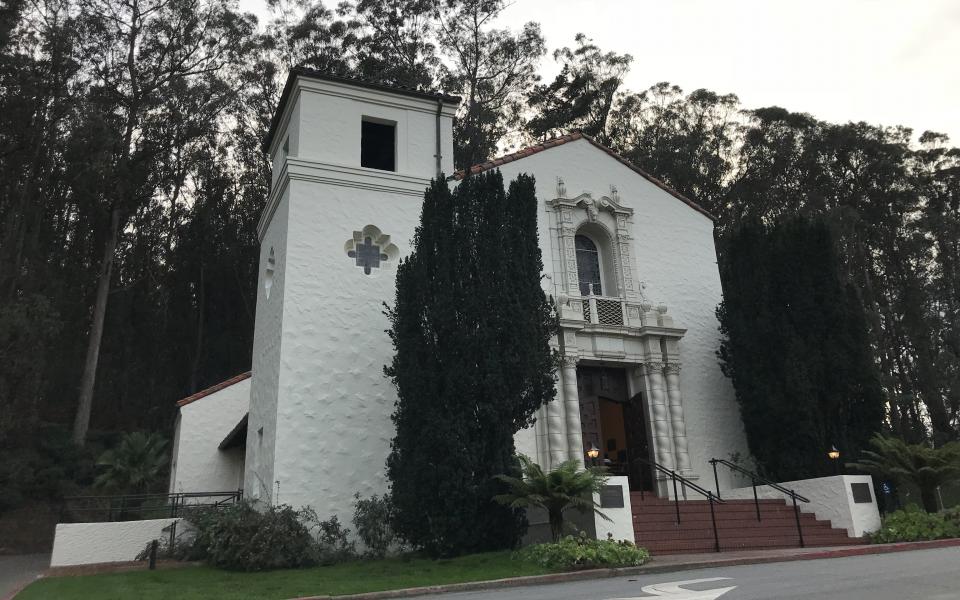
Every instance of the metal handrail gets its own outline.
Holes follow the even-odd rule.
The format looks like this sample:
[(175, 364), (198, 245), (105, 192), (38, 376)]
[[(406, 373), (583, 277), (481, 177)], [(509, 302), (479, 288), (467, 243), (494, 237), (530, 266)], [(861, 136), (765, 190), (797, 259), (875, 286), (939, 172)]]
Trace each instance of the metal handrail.
[[(173, 517), (179, 516), (183, 509), (208, 507), (216, 509), (228, 504), (236, 503), (242, 500), (243, 494), (241, 489), (236, 491), (206, 492), (148, 493), (113, 495), (89, 495), (64, 497), (60, 506), (60, 522), (65, 522), (67, 517), (86, 515), (95, 520), (100, 520), (105, 516), (107, 521), (114, 521), (116, 516), (121, 520), (137, 520), (144, 519), (149, 514)], [(156, 503), (144, 506), (148, 501), (156, 501)], [(206, 500), (202, 502), (190, 502), (201, 499)]]
[(805, 546), (800, 519), (800, 512), (797, 502), (810, 503), (809, 499), (797, 493), (742, 467), (724, 459), (711, 458), (709, 461), (713, 468), (714, 479), (718, 498), (720, 493), (717, 470), (717, 465), (721, 464), (735, 471), (750, 477), (752, 485), (757, 520), (761, 522), (761, 515), (757, 487), (758, 481), (761, 485), (770, 487), (790, 497), (792, 501), (799, 542), (801, 548)]
[[(680, 499), (677, 487), (678, 480), (685, 500), (686, 498), (686, 487), (707, 498), (710, 508), (711, 520), (715, 544), (715, 551), (720, 553), (720, 546), (715, 514), (714, 507), (714, 502), (724, 504), (725, 502), (717, 495), (670, 469), (656, 462), (643, 457), (638, 457), (633, 459), (634, 462), (639, 461), (644, 463), (670, 478), (673, 485), (673, 493), (677, 526), (681, 524)], [(643, 493), (641, 489), (641, 498)]]

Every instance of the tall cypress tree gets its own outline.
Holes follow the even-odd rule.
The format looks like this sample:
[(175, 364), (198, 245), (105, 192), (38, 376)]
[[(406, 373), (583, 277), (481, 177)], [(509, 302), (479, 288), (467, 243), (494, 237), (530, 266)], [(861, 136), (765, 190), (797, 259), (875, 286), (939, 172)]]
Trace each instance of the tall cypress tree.
[(386, 372), (399, 390), (393, 419), (396, 431), (387, 465), (395, 510), (395, 528), (409, 543), (441, 557), (515, 546), (527, 525), (522, 512), (494, 503), (491, 497), (504, 491), (494, 476), (515, 471), (513, 434), (532, 423), (535, 410), (555, 396), (550, 338), (555, 332), (555, 316), (540, 286), (541, 255), (537, 240), (535, 187), (532, 177), (520, 176), (506, 194), (499, 171), (468, 177), (452, 192), (443, 179), (434, 180), (426, 193), (412, 254), (398, 266), (396, 301), (389, 313), (395, 355)]
[(719, 355), (725, 373), (733, 379), (750, 450), (762, 472), (774, 480), (791, 480), (834, 474), (826, 452), (835, 444), (847, 458), (856, 458), (871, 436), (882, 427), (884, 400), (877, 369), (872, 357), (865, 316), (853, 286), (841, 280), (835, 241), (828, 226), (821, 221), (794, 219), (768, 227), (758, 222), (746, 223), (726, 238), (721, 269), (725, 298), (718, 311), (724, 338)]

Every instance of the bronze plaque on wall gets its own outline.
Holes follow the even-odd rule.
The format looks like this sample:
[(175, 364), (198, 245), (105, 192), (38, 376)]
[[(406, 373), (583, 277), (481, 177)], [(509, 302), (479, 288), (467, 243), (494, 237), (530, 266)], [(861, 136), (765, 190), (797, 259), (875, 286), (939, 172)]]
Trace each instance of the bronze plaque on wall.
[(623, 488), (619, 485), (604, 485), (600, 492), (600, 500), (601, 508), (623, 508), (624, 506)]
[(851, 490), (854, 503), (871, 503), (873, 500), (870, 488), (870, 484), (866, 483), (851, 483)]

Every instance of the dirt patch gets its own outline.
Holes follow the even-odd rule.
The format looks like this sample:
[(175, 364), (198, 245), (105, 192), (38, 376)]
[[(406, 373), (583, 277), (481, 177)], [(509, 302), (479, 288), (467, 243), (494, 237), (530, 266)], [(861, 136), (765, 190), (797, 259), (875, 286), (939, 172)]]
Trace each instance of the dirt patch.
[(11, 510), (0, 515), (0, 555), (11, 555), (49, 553), (52, 548), (55, 530), (59, 515), (58, 507), (42, 503), (36, 503), (31, 506)]
[[(74, 576), (148, 570), (148, 561), (126, 561), (124, 562), (102, 563), (95, 564), (53, 567), (46, 569), (43, 576)], [(202, 565), (201, 562), (180, 561), (172, 560), (158, 560), (155, 568), (164, 570)]]

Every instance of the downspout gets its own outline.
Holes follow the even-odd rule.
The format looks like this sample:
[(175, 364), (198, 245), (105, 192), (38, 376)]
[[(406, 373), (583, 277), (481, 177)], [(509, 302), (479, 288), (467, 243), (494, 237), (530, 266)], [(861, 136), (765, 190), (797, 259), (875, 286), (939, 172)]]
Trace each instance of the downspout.
[(438, 178), (442, 175), (441, 157), (441, 133), (440, 129), (441, 125), (441, 113), (443, 105), (442, 99), (438, 98), (437, 101), (436, 124), (436, 146), (435, 151), (436, 163), (436, 177)]

